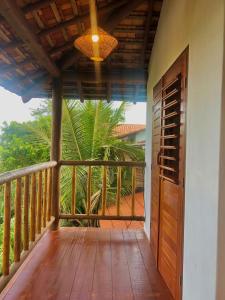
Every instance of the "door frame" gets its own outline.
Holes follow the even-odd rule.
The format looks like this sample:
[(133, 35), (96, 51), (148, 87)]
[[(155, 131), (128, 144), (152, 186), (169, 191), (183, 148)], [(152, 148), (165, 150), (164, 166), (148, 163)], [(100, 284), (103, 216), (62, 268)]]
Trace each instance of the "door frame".
[[(184, 227), (185, 205), (185, 184), (186, 162), (186, 140), (187, 118), (187, 111), (188, 89), (188, 72), (189, 50), (188, 46), (178, 57), (172, 65), (168, 69), (161, 78), (159, 82), (156, 86), (163, 82), (163, 79), (168, 72), (181, 60), (185, 61), (184, 62), (184, 66), (182, 65), (183, 74), (182, 83), (181, 96), (182, 100), (181, 105), (181, 109), (182, 113), (180, 123), (181, 121), (180, 132), (180, 142), (183, 148), (180, 154), (182, 155), (182, 160), (179, 166), (179, 183), (182, 187), (179, 192), (180, 206), (179, 217), (181, 222), (177, 233), (179, 245), (179, 258), (177, 262), (177, 266), (179, 274), (179, 284), (177, 284), (176, 295), (176, 300), (182, 300), (183, 280), (183, 267), (184, 245)], [(160, 229), (160, 210), (161, 184), (161, 180), (159, 177), (159, 194), (158, 217), (158, 234), (156, 263), (158, 269), (159, 251)], [(151, 180), (152, 182), (153, 171), (152, 169), (151, 174)], [(152, 206), (152, 194), (151, 196), (151, 208)], [(152, 116), (153, 118), (153, 111)]]

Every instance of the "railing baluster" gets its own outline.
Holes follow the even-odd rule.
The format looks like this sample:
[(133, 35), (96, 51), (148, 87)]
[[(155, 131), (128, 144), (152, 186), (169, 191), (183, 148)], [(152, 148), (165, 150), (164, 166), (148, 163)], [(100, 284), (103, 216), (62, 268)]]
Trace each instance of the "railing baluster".
[[(55, 218), (50, 218), (48, 225), (46, 221), (47, 209), (47, 200), (48, 192), (49, 190), (49, 203), (51, 203), (52, 197), (51, 171), (49, 171), (49, 186), (47, 180), (47, 170), (51, 169), (57, 165), (57, 161), (52, 161), (40, 164), (4, 173), (0, 175), (0, 188), (4, 193), (4, 209), (3, 224), (2, 259), (2, 274), (3, 276), (0, 281), (0, 293), (8, 282), (17, 271), (30, 252), (35, 246), (37, 241), (41, 238), (42, 234), (53, 224)], [(14, 217), (13, 236), (11, 239), (11, 215), (13, 211)], [(46, 175), (45, 178), (45, 209), (43, 197), (44, 191), (43, 178), (44, 170)], [(14, 192), (14, 181), (15, 183), (15, 195), (12, 200), (12, 182)], [(10, 269), (11, 259), (11, 255), (13, 255), (13, 261), (15, 262)], [(14, 241), (13, 250), (11, 250), (11, 241), (14, 240)], [(50, 217), (51, 213), (51, 205), (49, 205)], [(41, 227), (45, 222), (45, 230)], [(36, 231), (41, 234), (36, 235)], [(11, 210), (11, 205), (13, 206)]]
[(92, 171), (92, 167), (90, 166), (89, 165), (88, 170), (87, 186), (87, 212), (88, 216), (90, 214), (91, 202), (91, 181)]
[(41, 225), (42, 209), (42, 171), (39, 172), (38, 181), (38, 194), (37, 211), (37, 233), (40, 234), (41, 232)]
[(76, 213), (76, 169), (75, 165), (72, 169), (72, 198), (71, 209), (71, 213), (74, 214)]
[(31, 202), (30, 208), (31, 210), (30, 227), (30, 239), (32, 242), (35, 241), (36, 227), (36, 175), (34, 172), (32, 175), (32, 185)]
[(15, 217), (14, 236), (14, 260), (15, 262), (19, 262), (20, 261), (21, 243), (21, 187), (22, 179), (20, 178), (19, 177), (16, 181), (16, 190), (14, 207), (15, 209)]
[(136, 182), (136, 169), (134, 166), (132, 169), (132, 200), (131, 215), (134, 216), (135, 216), (135, 198)]
[(48, 185), (48, 170), (46, 169), (44, 173), (44, 189), (43, 206), (43, 212), (42, 225), (44, 229), (46, 227), (46, 223), (47, 209), (47, 201)]
[(117, 203), (117, 216), (120, 216), (120, 208), (121, 192), (121, 167), (118, 167), (117, 172), (117, 195), (116, 197), (117, 201), (116, 205)]
[(48, 172), (48, 195), (47, 200), (48, 198), (47, 205), (47, 221), (50, 221), (51, 216), (52, 204), (52, 169), (50, 168)]
[(3, 241), (3, 250), (2, 267), (2, 271), (3, 275), (7, 276), (9, 273), (9, 268), (10, 264), (9, 260), (10, 256), (10, 231), (11, 211), (11, 182), (7, 182), (5, 185), (4, 198), (4, 222)]
[(30, 194), (29, 196), (30, 184), (30, 179), (28, 174), (25, 178), (24, 189), (24, 213), (23, 230), (24, 240), (23, 247), (26, 252), (29, 248), (29, 200)]
[(107, 167), (105, 166), (104, 165), (103, 170), (102, 186), (102, 213), (103, 217), (105, 215), (106, 207), (106, 196), (107, 190), (106, 192), (107, 185), (106, 187), (107, 175)]

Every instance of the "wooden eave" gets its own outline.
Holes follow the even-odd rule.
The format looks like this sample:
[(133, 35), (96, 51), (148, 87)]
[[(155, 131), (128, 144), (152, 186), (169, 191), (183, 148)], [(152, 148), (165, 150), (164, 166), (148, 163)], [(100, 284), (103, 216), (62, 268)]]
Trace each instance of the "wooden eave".
[(96, 71), (94, 63), (77, 51), (73, 45), (75, 38), (82, 34), (89, 26), (89, 12), (88, 1), (84, 0), (16, 0), (0, 0), (0, 85), (22, 97), (25, 102), (34, 97), (50, 97), (52, 78), (63, 77), (63, 93), (65, 98), (84, 99), (120, 100), (136, 102), (146, 101), (146, 88), (148, 64), (154, 41), (163, 0), (97, 0), (99, 25), (117, 38), (119, 43), (116, 49), (99, 67), (101, 76), (96, 79)]

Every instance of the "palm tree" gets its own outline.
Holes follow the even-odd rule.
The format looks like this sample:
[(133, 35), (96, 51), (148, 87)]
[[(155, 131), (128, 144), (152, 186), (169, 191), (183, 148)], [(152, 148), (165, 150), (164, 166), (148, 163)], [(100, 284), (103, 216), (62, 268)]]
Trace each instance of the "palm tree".
[[(115, 137), (114, 132), (117, 125), (124, 121), (124, 117), (127, 104), (123, 102), (118, 108), (114, 108), (112, 104), (101, 101), (85, 101), (85, 103), (80, 103), (80, 101), (65, 100), (63, 104), (62, 135), (62, 156), (63, 160), (118, 160), (122, 161), (127, 159), (134, 160), (142, 160), (144, 155), (142, 150), (134, 146)], [(87, 168), (80, 165), (77, 169), (77, 212), (86, 213), (86, 204)], [(62, 167), (61, 178), (61, 203), (63, 212), (69, 212), (71, 209), (70, 205), (71, 193), (71, 167)], [(93, 213), (97, 213), (100, 208), (102, 168), (97, 167), (92, 169), (92, 186), (91, 209)], [(47, 126), (47, 130), (42, 127), (39, 128), (30, 126), (29, 129), (32, 134), (29, 137), (30, 142), (38, 146), (45, 144), (50, 146), (50, 132)], [(111, 167), (108, 173), (107, 192), (107, 198), (109, 202), (115, 200), (115, 187), (116, 169)], [(131, 177), (129, 171), (123, 169), (123, 174), (124, 182), (128, 182), (127, 177)], [(130, 182), (123, 186), (123, 193), (129, 193)]]

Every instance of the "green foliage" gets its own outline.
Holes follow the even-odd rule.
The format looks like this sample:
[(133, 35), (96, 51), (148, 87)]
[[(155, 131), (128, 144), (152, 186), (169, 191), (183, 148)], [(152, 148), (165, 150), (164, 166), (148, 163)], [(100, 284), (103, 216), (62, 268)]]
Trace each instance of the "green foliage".
[(2, 129), (2, 133), (0, 137), (0, 171), (3, 172), (20, 168), (41, 162), (49, 160), (49, 150), (50, 144), (46, 148), (46, 144), (39, 144), (37, 148), (30, 144), (29, 137), (31, 133), (30, 128), (36, 129), (39, 128), (43, 128), (43, 130), (49, 128), (49, 117), (43, 117), (38, 120), (31, 122), (20, 124), (16, 122), (11, 122), (10, 124), (4, 123)]
[[(127, 104), (123, 102), (116, 110), (112, 104), (101, 101), (85, 101), (85, 104), (78, 101), (66, 100), (63, 103), (62, 134), (62, 160), (144, 160), (144, 150), (135, 147), (127, 142), (121, 141), (114, 136), (114, 131), (117, 125), (123, 122)], [(51, 102), (46, 100), (38, 109), (31, 112), (35, 120), (21, 124), (16, 122), (4, 123), (1, 129), (0, 142), (0, 171), (3, 172), (50, 160), (51, 128)], [(71, 167), (63, 167), (61, 171), (61, 206), (62, 211), (67, 213), (71, 211)], [(85, 213), (87, 209), (86, 202), (87, 196), (86, 192), (87, 182), (87, 167), (81, 166), (77, 168), (77, 212)], [(102, 167), (96, 167), (92, 169), (92, 184), (91, 209), (93, 213), (97, 213), (101, 206), (102, 173), (103, 171)], [(115, 201), (116, 183), (117, 168), (109, 168), (107, 179), (107, 200), (109, 204)], [(122, 172), (123, 187), (122, 194), (126, 194), (130, 192), (131, 177), (131, 171), (124, 168)], [(3, 225), (3, 193), (0, 191), (0, 253), (2, 253)], [(13, 248), (13, 233), (14, 213), (12, 209), (11, 230), (11, 248)], [(82, 225), (98, 226), (95, 220), (94, 222)], [(13, 202), (15, 189), (13, 186), (12, 193), (12, 200)]]
[[(80, 101), (64, 100), (63, 105), (62, 132), (62, 160), (143, 160), (144, 156), (143, 150), (135, 147), (127, 142), (122, 141), (115, 137), (114, 132), (117, 125), (123, 122), (127, 104), (123, 102), (119, 107), (115, 109), (112, 104), (101, 101), (85, 101), (85, 103), (80, 103)], [(31, 132), (28, 136), (29, 145), (35, 149), (39, 149), (45, 145), (46, 147), (50, 145), (50, 127), (43, 125), (45, 119), (49, 117), (49, 106), (47, 102), (43, 108), (36, 114), (37, 120), (37, 124), (29, 124), (24, 127)], [(82, 166), (77, 168), (77, 208), (79, 212), (84, 213), (86, 212), (87, 167)], [(62, 210), (67, 213), (70, 212), (71, 190), (71, 168), (66, 167), (61, 169), (61, 200)], [(102, 168), (93, 168), (92, 181), (92, 211), (97, 213), (100, 207), (99, 201), (101, 197)], [(110, 179), (108, 179), (108, 203), (115, 199), (116, 171), (115, 168), (110, 171)], [(123, 171), (123, 194), (129, 193), (131, 180), (130, 181), (131, 173), (127, 171)], [(45, 116), (41, 116), (44, 112)]]

